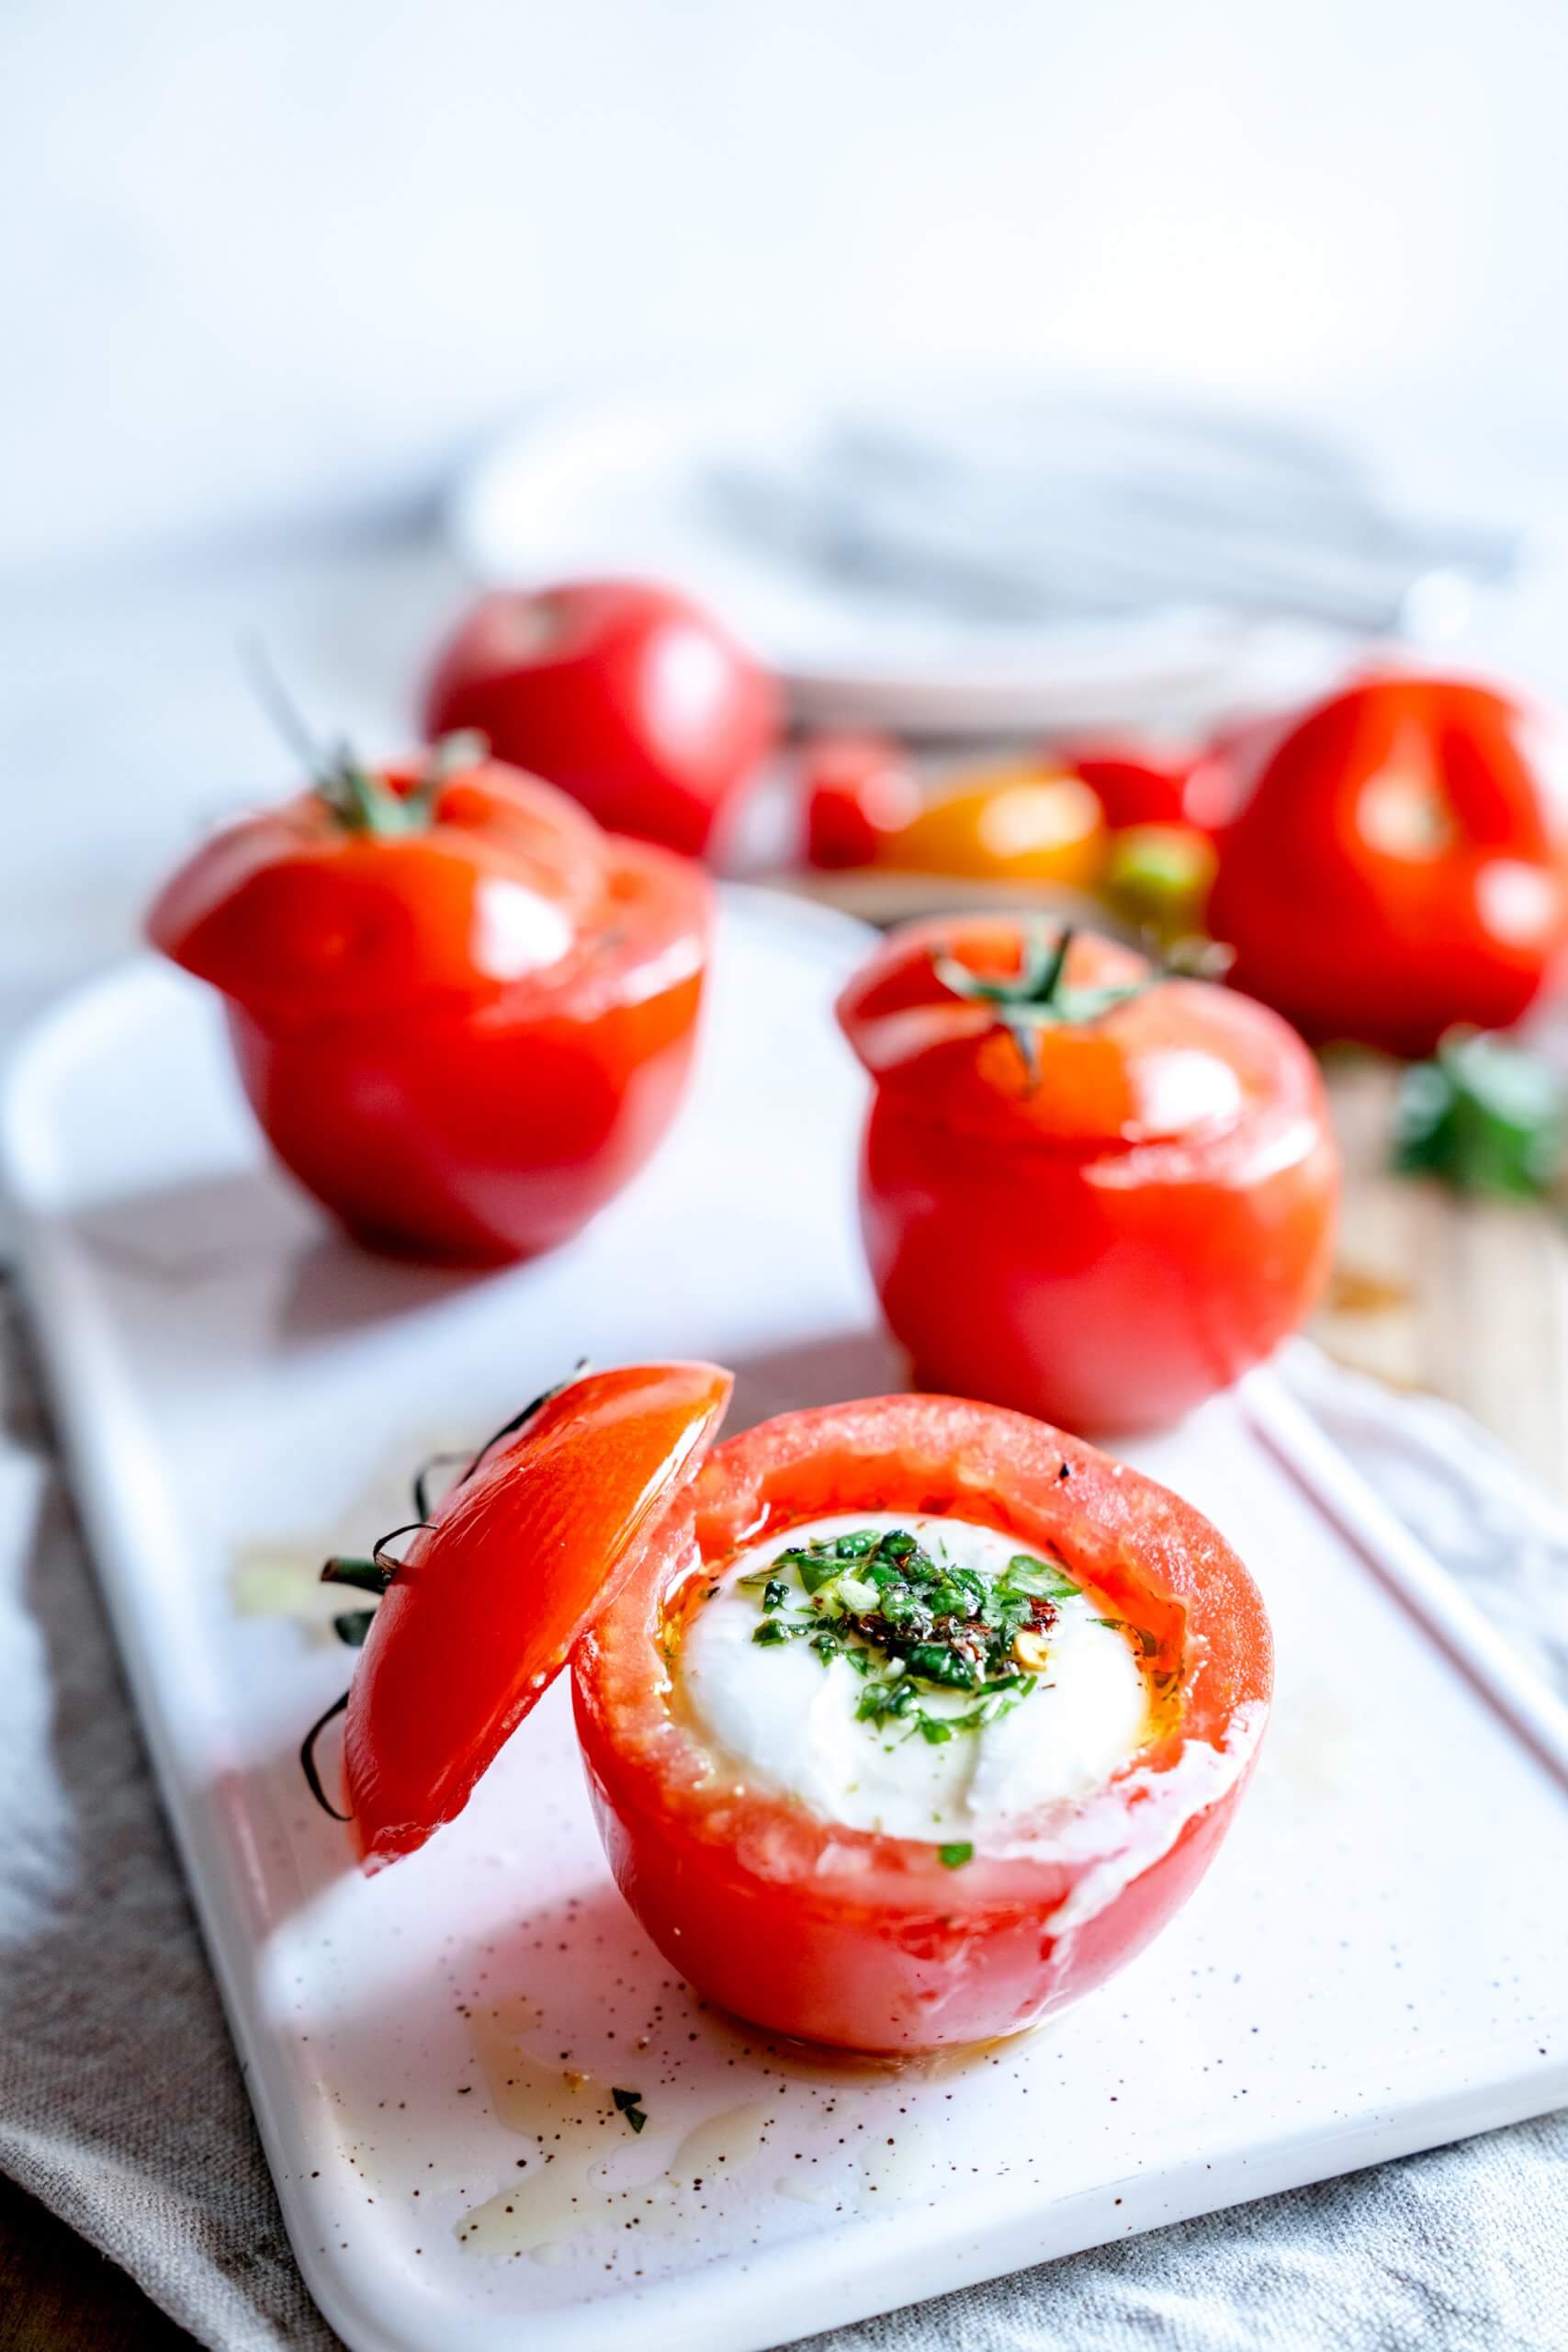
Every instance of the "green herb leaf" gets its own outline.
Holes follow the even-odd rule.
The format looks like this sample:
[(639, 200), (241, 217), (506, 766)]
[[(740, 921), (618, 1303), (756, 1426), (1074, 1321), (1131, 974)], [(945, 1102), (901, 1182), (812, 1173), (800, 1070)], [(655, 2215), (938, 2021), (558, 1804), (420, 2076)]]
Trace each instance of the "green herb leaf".
[(1393, 1164), (1399, 1172), (1430, 1174), (1461, 1193), (1516, 1198), (1540, 1197), (1561, 1186), (1568, 1170), (1568, 1081), (1545, 1059), (1484, 1033), (1455, 1030), (1441, 1039), (1436, 1059), (1413, 1066), (1404, 1075), (1395, 1106)]
[(643, 2094), (637, 2090), (612, 2088), (612, 2097), (615, 2109), (635, 2132), (640, 2133), (647, 2124), (648, 2118), (642, 2108)]
[(812, 1634), (817, 1631), (815, 1620), (800, 1617), (786, 1619), (774, 1615), (767, 1618), (753, 1630), (752, 1642), (759, 1645), (775, 1645)]
[(1081, 1589), (1064, 1572), (1035, 1555), (1020, 1553), (1011, 1556), (1005, 1573), (1005, 1587), (1014, 1591), (1055, 1600), (1074, 1598)]
[(907, 1653), (906, 1663), (908, 1672), (942, 1686), (967, 1690), (978, 1688), (978, 1679), (972, 1664), (950, 1647), (932, 1644), (919, 1644)]
[(938, 1858), (943, 1866), (950, 1869), (956, 1869), (968, 1863), (973, 1860), (974, 1847), (972, 1842), (964, 1841), (944, 1844), (938, 1848)]

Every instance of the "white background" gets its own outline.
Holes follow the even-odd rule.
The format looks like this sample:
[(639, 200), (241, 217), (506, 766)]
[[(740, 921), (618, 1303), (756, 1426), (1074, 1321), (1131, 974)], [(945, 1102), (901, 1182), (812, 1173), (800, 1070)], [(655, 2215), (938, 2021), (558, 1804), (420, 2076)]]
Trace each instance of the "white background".
[[(912, 379), (1009, 367), (1122, 387), (1226, 394), (1350, 424), (1397, 466), (1424, 450), (1427, 497), (1472, 505), (1500, 474), (1511, 514), (1543, 525), (1568, 509), (1568, 8), (1550, 0), (1316, 0), (1311, 8), (1193, 0), (6, 0), (0, 15), (0, 773), (8, 826), (0, 867), (0, 1040), (31, 1003), (130, 944), (152, 885), (207, 816), (289, 778), (238, 673), (237, 639), (258, 628), (316, 717), (387, 749), (409, 728), (418, 664), (463, 589), (428, 537), (437, 492), (465, 453), (539, 392), (733, 376)], [(1568, 560), (1557, 592), (1493, 624), (1478, 650), (1568, 694)]]
[(788, 371), (1011, 360), (1137, 383), (1267, 394), (1312, 408), (1401, 399), (1528, 444), (1560, 435), (1568, 409), (1568, 13), (1558, 0), (10, 0), (0, 16), (0, 527), (13, 561), (292, 521), (317, 509), (358, 514), (426, 495), (473, 435), (538, 387), (752, 365)]

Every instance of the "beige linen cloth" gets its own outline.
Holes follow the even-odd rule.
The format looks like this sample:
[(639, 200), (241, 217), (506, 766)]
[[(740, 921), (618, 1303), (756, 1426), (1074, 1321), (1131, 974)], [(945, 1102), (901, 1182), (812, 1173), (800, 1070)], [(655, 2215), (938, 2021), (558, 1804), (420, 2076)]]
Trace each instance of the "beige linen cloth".
[[(213, 2352), (310, 2352), (337, 2341), (314, 2311), (290, 2256), (239, 2074), (52, 1452), (18, 1319), (7, 1307), (1, 1340), (8, 1408), (0, 1459), (0, 2165), (133, 2276), (152, 2298)], [(1568, 2344), (1568, 2117), (1562, 2116), (1115, 2245), (813, 2339), (816, 2352), (1018, 2352), (1052, 2346), (1071, 2352), (1562, 2352)], [(1475, 1481), (1485, 1505), (1466, 1521), (1453, 1419), (1438, 1431), (1447, 1495), (1418, 1476), (1419, 1445), (1400, 1411), (1333, 1389), (1316, 1407), (1385, 1430), (1382, 1484), (1430, 1541), (1468, 1523), (1495, 1579), (1505, 1557), (1529, 1618), (1568, 1595), (1568, 1527), (1537, 1497), (1523, 1504), (1474, 1431)]]

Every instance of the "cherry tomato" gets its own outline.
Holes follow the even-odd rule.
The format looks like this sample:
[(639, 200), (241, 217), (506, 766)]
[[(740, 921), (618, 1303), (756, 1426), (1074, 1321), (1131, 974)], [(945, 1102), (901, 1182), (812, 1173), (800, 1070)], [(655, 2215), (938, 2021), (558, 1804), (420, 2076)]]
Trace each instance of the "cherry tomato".
[(893, 740), (882, 736), (823, 736), (807, 744), (803, 756), (803, 780), (807, 807), (807, 854), (810, 865), (820, 869), (852, 868), (874, 863), (884, 846), (919, 813), (922, 798), (921, 788), (905, 752)]
[(1200, 934), (1215, 866), (1215, 854), (1210, 836), (1188, 823), (1148, 823), (1131, 825), (1112, 834), (1101, 880), (1102, 897), (1115, 913), (1168, 946)]
[(1134, 738), (1103, 738), (1053, 745), (1054, 757), (1092, 788), (1101, 803), (1106, 822), (1112, 830), (1148, 825), (1178, 825), (1190, 820), (1184, 803), (1185, 788), (1195, 762), (1191, 756)]
[(969, 879), (1085, 888), (1094, 884), (1103, 860), (1106, 836), (1098, 797), (1076, 775), (1026, 763), (964, 771), (951, 776), (907, 823), (880, 845), (878, 864)]
[(425, 694), (425, 728), (433, 739), (463, 728), (482, 731), (497, 756), (543, 776), (578, 799), (605, 827), (697, 856), (706, 848), (716, 818), (744, 787), (777, 739), (780, 713), (774, 684), (704, 610), (672, 590), (630, 581), (580, 581), (526, 593), (489, 594), (469, 611), (439, 654)]
[(1105, 854), (1105, 828), (1100, 799), (1082, 779), (1048, 762), (1027, 760), (958, 768), (923, 784), (908, 756), (890, 738), (824, 737), (806, 751), (807, 858), (817, 868), (876, 867), (981, 881), (1082, 888), (1095, 882)]
[(531, 1254), (564, 1239), (625, 1185), (653, 1149), (672, 1116), (691, 1063), (710, 923), (710, 888), (700, 870), (664, 853), (604, 834), (580, 807), (549, 786), (495, 763), (379, 775), (345, 761), (300, 798), (220, 832), (170, 879), (148, 918), (152, 944), (222, 992), (243, 1087), (278, 1159), (354, 1232), (374, 1247), (479, 1263)]
[(350, 1688), (344, 1744), (347, 1792), (362, 1856), (370, 1869), (413, 1850), (462, 1808), (479, 1778), (540, 1696), (591, 1620), (633, 1567), (635, 1541), (702, 1456), (731, 1394), (731, 1375), (710, 1363), (665, 1363), (626, 1368), (580, 1379), (545, 1398), (453, 1488), (396, 1571), (374, 1618)]
[(1337, 1187), (1337, 1159), (1316, 1065), (1279, 1016), (1229, 989), (1156, 975), (1143, 957), (1091, 934), (1061, 934), (1016, 916), (916, 922), (892, 934), (840, 998), (840, 1022), (875, 1083), (860, 1172), (863, 1232), (885, 1312), (925, 1385), (1016, 1407), (1077, 1429), (1125, 1430), (1165, 1422), (1235, 1379), (1304, 1319), (1327, 1272)]
[[(643, 1536), (630, 1579), (589, 1629), (573, 1657), (576, 1713), (594, 1808), (617, 1883), (662, 1954), (705, 1998), (776, 2032), (863, 2051), (916, 2051), (1006, 2035), (1080, 1996), (1138, 1951), (1192, 1890), (1225, 1832), (1257, 1748), (1271, 1689), (1271, 1641), (1261, 1601), (1247, 1571), (1211, 1525), (1170, 1493), (1089, 1448), (1019, 1415), (947, 1398), (904, 1396), (786, 1415), (718, 1447), (693, 1485)], [(1141, 1630), (1171, 1696), (1168, 1730), (1101, 1790), (1002, 1827), (966, 1860), (932, 1845), (846, 1827), (715, 1764), (672, 1707), (669, 1659), (686, 1610), (737, 1546), (818, 1515), (861, 1510), (949, 1513), (1001, 1528), (1058, 1558)]]
[(1235, 981), (1278, 1008), (1314, 1039), (1355, 1038), (1403, 1055), (1425, 1056), (1450, 1024), (1503, 1027), (1517, 1020), (1539, 992), (1568, 932), (1568, 904), (1561, 853), (1532, 752), (1530, 715), (1515, 700), (1475, 684), (1434, 676), (1371, 678), (1332, 695), (1285, 724), (1258, 728), (1217, 757), (1231, 815), (1218, 833), (1219, 867), (1208, 911), (1211, 931), (1235, 948)]

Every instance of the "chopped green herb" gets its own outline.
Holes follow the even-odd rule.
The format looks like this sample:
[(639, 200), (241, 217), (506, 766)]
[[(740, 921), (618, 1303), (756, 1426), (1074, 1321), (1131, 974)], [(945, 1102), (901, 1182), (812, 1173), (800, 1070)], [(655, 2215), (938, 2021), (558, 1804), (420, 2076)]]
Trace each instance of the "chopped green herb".
[(921, 1643), (907, 1652), (906, 1662), (908, 1672), (942, 1686), (972, 1690), (979, 1687), (979, 1678), (973, 1661), (953, 1647), (933, 1643)]
[[(1055, 1620), (1057, 1600), (1077, 1595), (1080, 1589), (1062, 1571), (1033, 1554), (1016, 1553), (998, 1577), (954, 1565), (939, 1540), (933, 1558), (907, 1528), (863, 1529), (784, 1548), (767, 1573), (740, 1580), (760, 1594), (764, 1621), (753, 1629), (753, 1641), (771, 1647), (805, 1636), (825, 1665), (842, 1657), (865, 1684), (857, 1700), (856, 1719), (939, 1744), (999, 1718), (1032, 1694), (1039, 1680), (1032, 1649)], [(962, 1711), (933, 1710), (920, 1702), (921, 1688), (971, 1696), (975, 1703)], [(807, 1606), (789, 1606), (795, 1577)]]
[(1004, 1581), (1007, 1588), (1016, 1591), (1057, 1600), (1074, 1597), (1079, 1589), (1070, 1577), (1036, 1555), (1017, 1553), (1009, 1562)]
[(612, 2088), (612, 2097), (615, 2109), (635, 2132), (640, 2133), (649, 2120), (642, 2107), (643, 2094), (637, 2090)]
[(817, 1630), (815, 1622), (808, 1618), (795, 1617), (786, 1620), (777, 1616), (770, 1616), (753, 1630), (752, 1641), (759, 1645), (775, 1645), (798, 1638), (813, 1635)]
[(974, 1847), (971, 1841), (961, 1841), (942, 1845), (938, 1849), (938, 1857), (943, 1867), (954, 1869), (964, 1866), (973, 1860)]

